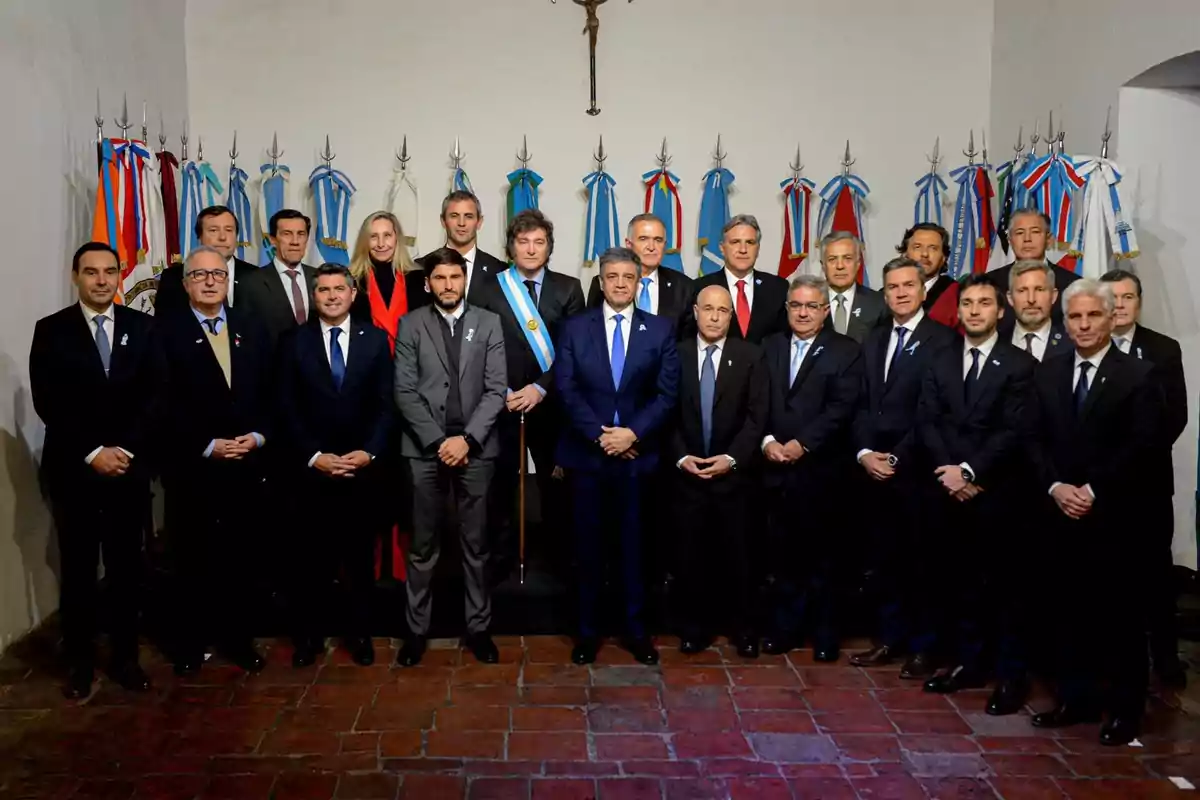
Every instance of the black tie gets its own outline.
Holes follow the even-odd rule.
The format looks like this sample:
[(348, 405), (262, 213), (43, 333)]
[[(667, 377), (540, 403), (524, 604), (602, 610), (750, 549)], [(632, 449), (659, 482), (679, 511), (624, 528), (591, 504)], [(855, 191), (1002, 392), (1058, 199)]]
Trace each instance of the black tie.
[(1080, 372), (1079, 379), (1075, 386), (1074, 397), (1075, 407), (1077, 415), (1081, 415), (1089, 392), (1088, 372), (1093, 366), (1089, 361), (1083, 361), (1079, 366)]
[(895, 327), (896, 345), (891, 358), (887, 373), (887, 379), (891, 379), (895, 372), (899, 360), (904, 347), (905, 339), (908, 330), (902, 326)]
[(537, 294), (537, 286), (536, 281), (529, 279), (523, 280), (535, 308), (537, 308), (538, 299)]
[(978, 384), (979, 357), (980, 353), (978, 348), (972, 347), (969, 352), (972, 358), (972, 363), (964, 381), (965, 396), (969, 403)]

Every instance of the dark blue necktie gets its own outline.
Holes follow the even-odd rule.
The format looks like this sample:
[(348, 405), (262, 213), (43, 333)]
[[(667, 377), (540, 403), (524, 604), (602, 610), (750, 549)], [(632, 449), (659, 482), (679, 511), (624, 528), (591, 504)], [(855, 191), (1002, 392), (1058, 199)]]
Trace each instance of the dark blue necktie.
[(700, 397), (702, 432), (704, 444), (704, 456), (710, 456), (713, 421), (713, 411), (715, 396), (715, 387), (716, 379), (713, 358), (718, 346), (713, 344), (706, 346), (706, 356), (702, 366), (700, 380)]
[(330, 328), (330, 361), (332, 377), (336, 388), (340, 391), (345, 376), (346, 366), (343, 351), (339, 342), (340, 328)]
[[(613, 316), (615, 324), (612, 339), (612, 349), (610, 359), (611, 372), (614, 387), (619, 393), (625, 360), (624, 338), (622, 328), (622, 324), (624, 317), (621, 313)], [(614, 411), (613, 425), (620, 425), (619, 412)]]
[(964, 381), (965, 396), (969, 401), (978, 382), (979, 360), (980, 352), (978, 348), (973, 347), (969, 350), (972, 359), (972, 363)]
[(1074, 391), (1074, 396), (1075, 408), (1077, 415), (1081, 415), (1089, 392), (1088, 372), (1093, 366), (1090, 362), (1084, 361), (1079, 365), (1080, 373), (1079, 378)]
[(905, 337), (908, 332), (906, 328), (901, 326), (895, 328), (895, 333), (897, 338), (895, 350), (893, 352), (888, 370), (887, 378), (889, 379), (894, 375), (899, 359), (904, 347)]

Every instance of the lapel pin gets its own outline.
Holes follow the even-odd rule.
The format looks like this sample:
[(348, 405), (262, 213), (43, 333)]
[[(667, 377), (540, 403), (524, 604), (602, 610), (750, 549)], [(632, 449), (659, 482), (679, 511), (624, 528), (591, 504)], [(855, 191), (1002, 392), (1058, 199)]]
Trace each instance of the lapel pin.
[(483, 272), (487, 272), (488, 271), (488, 267), (487, 265), (483, 265), (482, 264), (481, 269)]
[(465, 337), (464, 337), (466, 342), (471, 342), (475, 331), (473, 328), (468, 330)]
[(128, 342), (128, 335), (127, 333), (122, 336), (120, 343), (120, 346), (127, 346)]
[(235, 347), (240, 347), (241, 343), (241, 338), (240, 333), (234, 332), (234, 343)]
[(909, 354), (913, 354), (920, 343), (920, 341), (914, 341), (906, 350)]
[(1137, 356), (1139, 360), (1143, 359), (1142, 347), (1138, 347), (1137, 350)]
[(201, 344), (203, 343), (203, 339), (198, 339), (194, 342), (197, 344)]
[(1061, 339), (1062, 334), (1058, 332), (1056, 332), (1053, 338), (1056, 343), (1057, 343), (1057, 341)]
[(761, 285), (762, 281), (761, 278), (756, 278), (755, 280), (755, 284), (757, 285)]
[(857, 308), (853, 309), (853, 315), (857, 318), (859, 318), (862, 310), (860, 306)]
[(639, 332), (643, 332), (646, 331), (646, 327), (644, 324), (640, 324), (638, 330)]
[(1000, 366), (1000, 362), (997, 360), (993, 359), (992, 362), (995, 366)]
[(814, 358), (818, 356), (822, 351), (823, 350), (823, 346), (818, 346), (816, 350), (812, 353)]
[(365, 331), (363, 329), (359, 329), (358, 331), (358, 335), (360, 336), (364, 335)]

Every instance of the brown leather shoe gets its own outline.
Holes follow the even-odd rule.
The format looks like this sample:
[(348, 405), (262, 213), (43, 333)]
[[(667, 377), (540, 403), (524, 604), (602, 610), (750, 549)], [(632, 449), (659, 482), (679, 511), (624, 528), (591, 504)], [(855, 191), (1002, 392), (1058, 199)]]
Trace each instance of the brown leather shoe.
[(864, 652), (854, 654), (849, 657), (849, 664), (858, 667), (880, 667), (889, 665), (894, 662), (898, 655), (894, 649), (886, 645), (881, 645)]
[(926, 653), (916, 653), (909, 657), (901, 668), (899, 675), (903, 679), (923, 679), (932, 676), (936, 670), (936, 665), (932, 657)]

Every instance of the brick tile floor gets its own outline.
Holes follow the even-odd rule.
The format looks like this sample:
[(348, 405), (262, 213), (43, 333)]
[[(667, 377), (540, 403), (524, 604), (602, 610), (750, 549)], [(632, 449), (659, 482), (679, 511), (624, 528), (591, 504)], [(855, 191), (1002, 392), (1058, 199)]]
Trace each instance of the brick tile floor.
[(431, 650), (425, 664), (412, 670), (391, 670), (396, 642), (377, 639), (377, 666), (354, 668), (343, 652), (332, 648), (314, 669), (291, 670), (287, 645), (264, 641), (270, 667), (251, 677), (214, 657), (198, 675), (181, 681), (149, 647), (142, 654), (155, 685), (148, 695), (130, 695), (104, 680), (85, 704), (64, 701), (49, 659), (9, 652), (0, 663), (0, 799), (119, 800), (416, 800), (506, 798), (586, 799), (773, 798), (1156, 798), (1192, 796), (1167, 780), (1178, 775), (1200, 785), (1200, 720), (1180, 711), (1175, 697), (1153, 697), (1141, 747), (1100, 747), (1095, 725), (1048, 733), (1030, 728), (1027, 714), (997, 720), (982, 713), (988, 692), (970, 692), (951, 699), (923, 694), (919, 685), (900, 681), (895, 671), (815, 664), (809, 651), (746, 663), (724, 644), (689, 659), (663, 637), (663, 667), (643, 668), (610, 645), (591, 669), (569, 664), (570, 641), (560, 637), (501, 638), (502, 665), (483, 666), (448, 642)]

